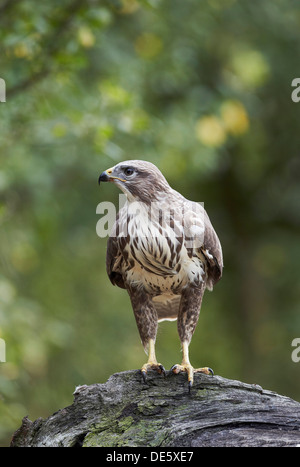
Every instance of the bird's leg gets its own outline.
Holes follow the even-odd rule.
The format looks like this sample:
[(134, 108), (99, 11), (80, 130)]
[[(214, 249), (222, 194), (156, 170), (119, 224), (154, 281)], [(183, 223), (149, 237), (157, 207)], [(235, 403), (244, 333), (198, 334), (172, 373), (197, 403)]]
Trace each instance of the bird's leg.
[(194, 369), (190, 363), (189, 358), (189, 344), (186, 340), (182, 344), (182, 349), (183, 355), (182, 362), (179, 366), (179, 364), (175, 364), (171, 369), (175, 375), (182, 371), (186, 372), (188, 376), (188, 380), (189, 392), (193, 384), (194, 378), (194, 373), (199, 372), (199, 373), (203, 373), (209, 375), (209, 374), (213, 375), (213, 371), (211, 368), (207, 367), (200, 368)]
[(189, 345), (199, 318), (200, 309), (205, 288), (204, 282), (201, 288), (190, 287), (185, 289), (182, 294), (177, 321), (178, 331), (181, 343), (183, 356), (181, 365), (175, 364), (171, 369), (176, 375), (181, 371), (188, 373), (188, 378), (189, 392), (193, 384), (194, 373), (198, 372), (206, 374), (213, 374), (213, 371), (207, 367), (194, 369), (190, 363), (189, 358)]
[(165, 377), (165, 371), (164, 366), (157, 362), (157, 361), (155, 353), (155, 340), (153, 339), (149, 339), (149, 346), (148, 361), (142, 366), (141, 371), (143, 378), (144, 382), (146, 382), (146, 375), (148, 370), (151, 369), (157, 370), (160, 374), (162, 373)]
[(157, 370), (157, 371), (165, 376), (165, 368), (159, 363), (157, 361), (155, 353), (155, 345), (158, 323), (157, 313), (153, 304), (149, 296), (142, 288), (130, 287), (128, 291), (131, 301), (136, 321), (142, 343), (147, 354), (148, 349), (148, 361), (142, 366), (141, 371), (144, 382), (146, 379), (147, 371), (151, 369)]

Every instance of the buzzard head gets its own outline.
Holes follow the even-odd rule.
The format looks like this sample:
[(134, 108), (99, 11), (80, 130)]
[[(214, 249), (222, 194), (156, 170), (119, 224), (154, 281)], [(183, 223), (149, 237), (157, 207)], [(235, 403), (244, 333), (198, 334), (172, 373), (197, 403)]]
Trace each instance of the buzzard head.
[(138, 160), (128, 160), (120, 163), (113, 167), (106, 170), (99, 175), (98, 183), (103, 182), (113, 182), (126, 194), (129, 200), (136, 200), (144, 202), (148, 204), (152, 201), (157, 199), (170, 191), (171, 189), (165, 178), (156, 166), (150, 162)]

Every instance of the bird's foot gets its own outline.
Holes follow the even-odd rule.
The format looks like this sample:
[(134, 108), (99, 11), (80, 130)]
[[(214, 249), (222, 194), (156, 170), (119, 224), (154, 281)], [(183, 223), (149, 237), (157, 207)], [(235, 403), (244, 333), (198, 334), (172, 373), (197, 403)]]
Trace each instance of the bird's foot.
[(141, 369), (141, 373), (143, 378), (143, 380), (146, 384), (147, 378), (147, 374), (148, 370), (156, 370), (159, 374), (163, 374), (164, 378), (166, 376), (166, 372), (165, 369), (162, 364), (156, 362), (150, 361), (149, 361), (143, 365)]
[(175, 374), (177, 374), (180, 372), (186, 372), (188, 376), (188, 383), (189, 393), (191, 390), (191, 388), (193, 384), (194, 378), (194, 373), (202, 373), (208, 375), (214, 375), (214, 373), (212, 369), (208, 367), (206, 367), (194, 369), (190, 363), (183, 363), (181, 364), (176, 364), (171, 367), (171, 371)]

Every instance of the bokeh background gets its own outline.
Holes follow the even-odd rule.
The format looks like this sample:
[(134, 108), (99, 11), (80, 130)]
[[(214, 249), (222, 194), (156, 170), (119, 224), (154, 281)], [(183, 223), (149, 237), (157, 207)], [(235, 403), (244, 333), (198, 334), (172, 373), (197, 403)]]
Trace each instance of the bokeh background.
[[(97, 178), (102, 171), (125, 159), (145, 159), (157, 164), (173, 187), (190, 199), (203, 201), (222, 242), (225, 262), (224, 277), (212, 293), (206, 293), (200, 319), (190, 350), (193, 366), (210, 365), (218, 375), (260, 385), (300, 401), (300, 365), (291, 361), (292, 340), (300, 335), (300, 245), (299, 238), (300, 174), (299, 133), (300, 105), (291, 100), (291, 81), (300, 74), (300, 9), (298, 0), (254, 0), (250, 2), (235, 0), (54, 0), (45, 3), (32, 0), (0, 0), (0, 77), (6, 81), (6, 103), (0, 103), (0, 337), (6, 341), (6, 363), (0, 363), (0, 445), (7, 445), (13, 432), (20, 426), (22, 417), (46, 417), (72, 402), (75, 385), (103, 382), (114, 372), (142, 367), (145, 358), (126, 291), (111, 286), (105, 271), (106, 240), (96, 236), (97, 206), (103, 200), (118, 203), (118, 189), (110, 184), (98, 187)], [(167, 368), (181, 360), (176, 323), (161, 323), (158, 335), (157, 357)]]

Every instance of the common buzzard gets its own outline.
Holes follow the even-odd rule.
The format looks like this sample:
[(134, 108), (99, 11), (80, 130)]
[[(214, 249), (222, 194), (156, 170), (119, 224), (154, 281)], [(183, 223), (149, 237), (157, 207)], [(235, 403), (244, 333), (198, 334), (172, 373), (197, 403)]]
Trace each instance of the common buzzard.
[(201, 204), (187, 200), (179, 193), (170, 187), (164, 176), (153, 163), (140, 160), (128, 160), (120, 163), (102, 173), (99, 178), (99, 182), (114, 182), (125, 194), (127, 199), (125, 204), (120, 210), (108, 241), (106, 263), (107, 273), (113, 285), (126, 289), (130, 297), (137, 325), (143, 346), (148, 354), (148, 361), (140, 368), (145, 381), (148, 369), (155, 369), (160, 373), (166, 374), (164, 368), (156, 359), (155, 346), (158, 322), (165, 320), (177, 320), (178, 331), (183, 353), (182, 363), (173, 366), (172, 371), (176, 374), (183, 370), (188, 373), (189, 391), (193, 383), (193, 372), (213, 374), (212, 370), (207, 367), (195, 369), (191, 366), (189, 359), (189, 345), (198, 320), (203, 294), (207, 287), (210, 291), (222, 276), (223, 260), (220, 242), (206, 212)]

